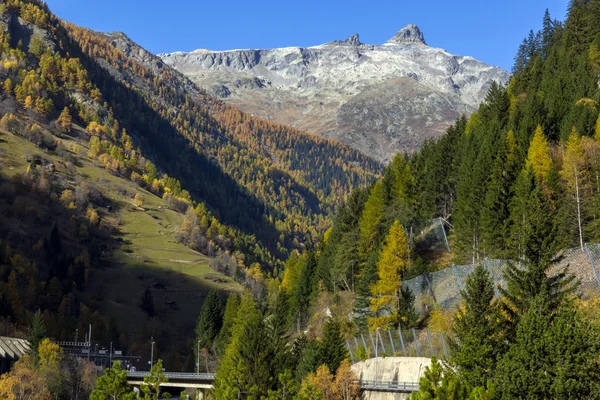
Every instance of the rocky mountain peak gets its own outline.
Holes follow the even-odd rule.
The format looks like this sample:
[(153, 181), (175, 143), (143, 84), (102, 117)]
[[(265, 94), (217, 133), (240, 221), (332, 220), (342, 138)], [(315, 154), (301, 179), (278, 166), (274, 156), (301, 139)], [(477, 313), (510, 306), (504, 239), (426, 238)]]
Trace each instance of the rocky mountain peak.
[(353, 46), (359, 46), (361, 43), (358, 34), (353, 34), (343, 42)]
[(400, 30), (390, 39), (385, 43), (392, 44), (399, 44), (414, 43), (426, 45), (423, 33), (417, 25), (409, 24)]

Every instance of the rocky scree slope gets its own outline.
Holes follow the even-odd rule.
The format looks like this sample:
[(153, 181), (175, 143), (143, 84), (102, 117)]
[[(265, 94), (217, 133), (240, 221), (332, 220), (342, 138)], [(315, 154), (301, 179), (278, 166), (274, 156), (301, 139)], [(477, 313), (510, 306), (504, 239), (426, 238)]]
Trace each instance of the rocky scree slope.
[(506, 85), (509, 73), (470, 57), (457, 56), (426, 44), (423, 33), (416, 25), (407, 25), (384, 44), (376, 45), (362, 44), (356, 34), (343, 41), (336, 41), (308, 48), (292, 47), (264, 50), (213, 51), (202, 49), (188, 53), (180, 52), (159, 55), (165, 63), (185, 74), (202, 88), (249, 113), (326, 137), (340, 140), (360, 151), (381, 161), (389, 161), (397, 151), (408, 151), (418, 148), (425, 139), (443, 134), (449, 123), (463, 113), (470, 113), (479, 105), (493, 81)]

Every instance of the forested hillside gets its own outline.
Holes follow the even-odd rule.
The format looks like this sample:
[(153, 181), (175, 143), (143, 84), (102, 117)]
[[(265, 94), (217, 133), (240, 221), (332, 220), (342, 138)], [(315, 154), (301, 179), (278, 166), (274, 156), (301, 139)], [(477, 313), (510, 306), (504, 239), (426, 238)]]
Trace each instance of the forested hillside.
[[(600, 394), (597, 358), (599, 346), (598, 299), (578, 297), (578, 280), (566, 270), (553, 267), (562, 250), (599, 240), (600, 174), (600, 0), (572, 0), (566, 22), (553, 20), (546, 12), (542, 31), (530, 33), (518, 50), (512, 79), (506, 88), (494, 84), (478, 110), (468, 118), (459, 118), (439, 140), (427, 142), (418, 153), (396, 156), (381, 179), (368, 188), (356, 190), (338, 212), (333, 225), (318, 244), (289, 258), (276, 296), (272, 296), (271, 307), (261, 315), (247, 299), (228, 302), (222, 329), (231, 337), (217, 375), (216, 397), (233, 400), (240, 390), (257, 396), (296, 390), (301, 399), (316, 393), (339, 393), (330, 379), (345, 351), (343, 340), (366, 330), (424, 327), (447, 335), (450, 344), (448, 364), (434, 364), (425, 371), (417, 399), (597, 398)], [(457, 310), (429, 309), (427, 315), (415, 315), (413, 294), (402, 285), (402, 280), (461, 262), (476, 264), (488, 257), (505, 259), (504, 287), (495, 287), (487, 269), (479, 264), (464, 282), (461, 305)], [(449, 234), (450, 257), (423, 238), (441, 225)], [(286, 332), (293, 337), (288, 352), (294, 363), (281, 362), (278, 353), (287, 351), (276, 341)], [(274, 371), (268, 376), (243, 373), (249, 370)], [(240, 309), (232, 323), (231, 308)], [(262, 329), (269, 340), (253, 333)], [(368, 350), (355, 356), (370, 357)], [(223, 348), (218, 335), (214, 343)]]
[[(314, 289), (319, 281), (330, 290), (348, 290), (372, 297), (372, 285), (379, 279), (399, 279), (458, 263), (475, 263), (487, 257), (548, 263), (562, 250), (598, 240), (600, 217), (600, 102), (600, 28), (597, 2), (574, 2), (566, 22), (555, 21), (546, 13), (542, 31), (530, 34), (519, 48), (511, 81), (506, 88), (493, 85), (481, 107), (471, 117), (458, 119), (439, 140), (427, 142), (419, 152), (409, 155), (397, 155), (380, 180), (367, 190), (357, 190), (338, 213), (333, 227), (325, 236), (318, 250), (304, 253), (300, 269), (315, 268)], [(428, 251), (413, 246), (415, 238), (433, 219), (439, 216), (448, 222), (453, 258), (435, 262)], [(398, 261), (395, 274), (387, 278), (381, 276), (389, 251)], [(412, 247), (411, 255), (392, 249), (397, 245)]]
[[(206, 292), (211, 288), (236, 292), (242, 283), (260, 296), (270, 279), (280, 273), (283, 257), (317, 237), (330, 224), (328, 215), (353, 187), (366, 185), (382, 171), (379, 164), (342, 145), (257, 119), (210, 98), (122, 35), (99, 34), (62, 22), (38, 1), (11, 0), (0, 3), (0, 185), (0, 230), (1, 302), (4, 334), (20, 330), (30, 324), (32, 313), (42, 308), (49, 335), (57, 339), (71, 339), (76, 329), (83, 333), (92, 322), (96, 340), (118, 342), (126, 349), (146, 355), (150, 336), (161, 337), (165, 346), (156, 351), (169, 353), (168, 367), (179, 367), (190, 354), (190, 332)], [(120, 45), (135, 49), (138, 59)]]

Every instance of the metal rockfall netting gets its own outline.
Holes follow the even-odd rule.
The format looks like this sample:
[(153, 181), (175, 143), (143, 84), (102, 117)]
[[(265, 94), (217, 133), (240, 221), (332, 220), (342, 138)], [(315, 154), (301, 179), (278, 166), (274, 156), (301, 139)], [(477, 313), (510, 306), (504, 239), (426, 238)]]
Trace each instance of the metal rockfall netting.
[(448, 358), (448, 342), (449, 338), (441, 333), (427, 330), (415, 330), (417, 329), (405, 330), (400, 329), (396, 330), (380, 330), (359, 335), (346, 342), (347, 346), (352, 362), (357, 362), (377, 356), (380, 357), (392, 357), (396, 356), (415, 357), (425, 357), (429, 358), (433, 356), (442, 359)]
[[(461, 290), (465, 287), (469, 274), (474, 270), (476, 265), (482, 265), (488, 270), (495, 286), (496, 297), (500, 296), (499, 287), (505, 287), (504, 270), (509, 260), (485, 259), (475, 264), (463, 265), (455, 265), (446, 269), (422, 275), (412, 279), (402, 282), (402, 286), (411, 290), (415, 297), (415, 310), (421, 314), (428, 312), (436, 305), (446, 309), (459, 306), (461, 299)], [(579, 280), (581, 284), (579, 288), (580, 294), (584, 297), (595, 295), (600, 295), (600, 276), (598, 270), (600, 266), (600, 244), (585, 244), (583, 248), (570, 249), (559, 255), (558, 261), (550, 271), (550, 274), (554, 274), (565, 268)]]

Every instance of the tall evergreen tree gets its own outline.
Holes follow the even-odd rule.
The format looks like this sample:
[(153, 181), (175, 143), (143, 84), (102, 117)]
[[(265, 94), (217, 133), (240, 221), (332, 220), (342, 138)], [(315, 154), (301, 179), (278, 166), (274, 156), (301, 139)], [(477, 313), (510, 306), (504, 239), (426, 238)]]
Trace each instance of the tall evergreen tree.
[(198, 357), (197, 350), (203, 348), (210, 349), (223, 324), (223, 309), (220, 298), (216, 289), (211, 289), (206, 297), (196, 324), (195, 330), (196, 338), (193, 349), (197, 359)]
[(496, 321), (498, 317), (497, 308), (494, 302), (494, 288), (488, 272), (482, 265), (478, 265), (468, 278), (462, 295), (464, 307), (456, 315), (454, 319), (454, 332), (458, 341), (450, 341), (452, 352), (451, 360), (456, 367), (459, 374), (470, 387), (483, 386), (492, 378), (495, 370), (497, 357), (502, 353), (502, 343), (497, 334), (497, 325)]
[(564, 304), (557, 309), (550, 303), (551, 295), (543, 291), (532, 300), (529, 309), (518, 324), (515, 341), (498, 365), (498, 387), (501, 393), (501, 398), (536, 398), (598, 398), (600, 394), (600, 368), (595, 360), (600, 342), (594, 331), (570, 303)]
[(319, 360), (320, 364), (326, 364), (330, 371), (335, 372), (343, 360), (347, 358), (348, 354), (345, 341), (342, 335), (340, 322), (334, 318), (330, 318), (325, 323), (323, 331), (323, 338), (319, 348)]
[(31, 326), (27, 337), (29, 344), (31, 353), (35, 362), (37, 363), (38, 357), (38, 349), (40, 344), (46, 337), (46, 330), (42, 315), (41, 310), (38, 309), (34, 314), (32, 320)]

